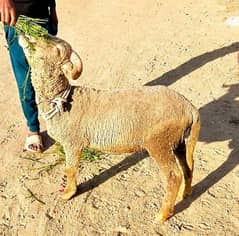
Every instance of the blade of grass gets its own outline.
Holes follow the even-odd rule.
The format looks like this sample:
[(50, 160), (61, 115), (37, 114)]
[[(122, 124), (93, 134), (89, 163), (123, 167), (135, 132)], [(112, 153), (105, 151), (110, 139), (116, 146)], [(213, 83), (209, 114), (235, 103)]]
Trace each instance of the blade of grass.
[(40, 158), (33, 158), (20, 155), (20, 158), (27, 160), (33, 161), (34, 162), (38, 162), (39, 163), (44, 164), (41, 160), (40, 162)]
[(28, 188), (26, 188), (26, 189), (30, 195), (29, 198), (33, 198), (34, 199), (42, 204), (46, 205), (44, 204), (47, 204), (40, 199)]

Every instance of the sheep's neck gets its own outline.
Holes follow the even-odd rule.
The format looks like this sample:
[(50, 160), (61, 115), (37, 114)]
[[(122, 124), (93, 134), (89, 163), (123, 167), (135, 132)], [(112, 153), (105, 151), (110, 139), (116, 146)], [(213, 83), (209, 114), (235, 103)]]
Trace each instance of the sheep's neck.
[[(68, 102), (68, 100), (72, 90), (72, 86), (69, 85), (67, 89), (59, 94), (55, 99), (49, 100), (44, 99), (39, 101), (38, 102), (38, 106), (40, 113), (42, 113), (43, 118), (46, 120), (50, 119), (56, 115), (57, 113), (65, 111), (66, 107), (66, 105)], [(40, 99), (42, 99), (41, 97)]]
[(35, 90), (36, 96), (36, 100), (39, 105), (38, 106), (41, 112), (45, 112), (49, 110), (49, 101), (50, 101), (57, 97), (61, 97), (64, 92), (68, 87), (69, 86), (69, 82), (65, 77), (63, 74), (54, 75), (50, 74), (48, 74), (44, 71), (40, 73), (35, 73), (33, 72), (31, 76), (32, 78), (32, 83)]
[(36, 95), (39, 99), (42, 98), (49, 100), (53, 99), (58, 96), (69, 86), (69, 82), (65, 77), (63, 74), (55, 75), (50, 74), (48, 75), (44, 72), (40, 72), (42, 73), (32, 73), (32, 83), (36, 93)]

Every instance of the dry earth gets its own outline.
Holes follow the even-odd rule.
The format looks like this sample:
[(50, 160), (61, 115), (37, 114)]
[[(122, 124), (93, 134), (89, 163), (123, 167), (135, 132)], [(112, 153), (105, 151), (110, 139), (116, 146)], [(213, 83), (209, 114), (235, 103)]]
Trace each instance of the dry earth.
[[(59, 36), (70, 42), (74, 48), (82, 57), (84, 64), (84, 71), (78, 83), (99, 88), (115, 88), (166, 85), (185, 95), (189, 99), (200, 109), (202, 128), (195, 154), (195, 171), (192, 196), (183, 201), (177, 203), (175, 215), (164, 224), (155, 221), (155, 215), (159, 210), (164, 192), (163, 177), (160, 171), (152, 159), (148, 158), (147, 154), (129, 155), (105, 155), (99, 160), (92, 162), (83, 161), (79, 173), (79, 192), (75, 198), (65, 204), (60, 200), (58, 190), (62, 175), (63, 164), (53, 166), (60, 157), (55, 151), (56, 147), (43, 132), (48, 149), (42, 154), (34, 157), (22, 151), (26, 133), (25, 124), (20, 108), (16, 86), (14, 81), (4, 40), (1, 31), (0, 97), (0, 235), (20, 235), (130, 235), (134, 236), (149, 235), (200, 235), (239, 236), (239, 120), (238, 97), (239, 93), (237, 52), (239, 48), (239, 27), (230, 27), (225, 24), (225, 19), (230, 16), (239, 15), (239, 1), (219, 0), (184, 1), (166, 0), (114, 0), (79, 0), (60, 0), (58, 4), (60, 27)], [(41, 129), (44, 131), (44, 122)]]

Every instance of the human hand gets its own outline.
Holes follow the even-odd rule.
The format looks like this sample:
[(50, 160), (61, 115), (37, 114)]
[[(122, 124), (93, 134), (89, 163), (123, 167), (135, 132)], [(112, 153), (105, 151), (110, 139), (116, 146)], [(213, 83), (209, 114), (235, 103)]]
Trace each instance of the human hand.
[(16, 13), (14, 5), (12, 1), (13, 0), (0, 0), (0, 21), (1, 21), (5, 24), (12, 26), (14, 26), (16, 22)]

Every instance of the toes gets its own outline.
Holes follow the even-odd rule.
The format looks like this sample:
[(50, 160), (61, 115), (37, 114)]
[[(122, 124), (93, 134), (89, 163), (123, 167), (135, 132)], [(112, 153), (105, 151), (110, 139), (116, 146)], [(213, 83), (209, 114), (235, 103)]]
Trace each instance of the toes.
[(40, 151), (41, 149), (41, 147), (39, 145), (35, 144), (31, 144), (30, 146), (29, 144), (29, 148), (35, 151)]
[(42, 142), (41, 136), (38, 134), (30, 134), (32, 135), (28, 135), (26, 138), (24, 149), (24, 151), (29, 151), (34, 153), (37, 152), (42, 152), (43, 147)]

